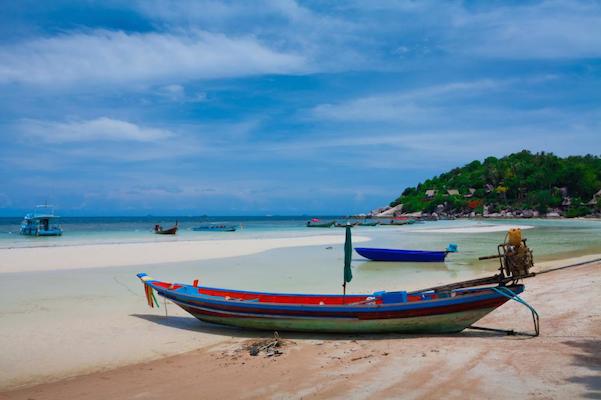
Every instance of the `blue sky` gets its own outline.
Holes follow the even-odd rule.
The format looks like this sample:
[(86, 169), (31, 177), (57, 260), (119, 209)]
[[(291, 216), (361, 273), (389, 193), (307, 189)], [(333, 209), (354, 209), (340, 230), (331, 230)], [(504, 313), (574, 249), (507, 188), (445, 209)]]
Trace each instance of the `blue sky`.
[(390, 202), (407, 186), (472, 160), (526, 149), (560, 154), (601, 154), (601, 3), (597, 1), (474, 2), (402, 1), (239, 1), (105, 1), (1, 1), (0, 27), (0, 215), (16, 215), (45, 200), (55, 204), (63, 215), (208, 214), (212, 215), (317, 214), (363, 212)]

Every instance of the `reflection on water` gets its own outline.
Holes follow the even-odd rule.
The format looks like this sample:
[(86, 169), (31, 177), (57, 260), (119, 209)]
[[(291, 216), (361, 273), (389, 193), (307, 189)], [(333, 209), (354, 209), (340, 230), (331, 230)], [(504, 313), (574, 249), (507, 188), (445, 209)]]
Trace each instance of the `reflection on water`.
[(392, 271), (400, 273), (405, 273), (412, 270), (417, 270), (433, 272), (434, 271), (442, 271), (447, 272), (450, 270), (444, 262), (427, 262), (422, 263), (416, 262), (394, 262), (364, 261), (359, 260), (355, 265), (355, 269), (363, 273), (375, 273), (383, 271)]

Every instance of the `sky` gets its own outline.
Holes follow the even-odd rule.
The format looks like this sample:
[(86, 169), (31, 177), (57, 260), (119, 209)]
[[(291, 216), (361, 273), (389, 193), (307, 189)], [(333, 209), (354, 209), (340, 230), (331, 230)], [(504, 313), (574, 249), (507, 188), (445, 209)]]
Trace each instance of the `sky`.
[(0, 173), (0, 215), (20, 215), (39, 203), (53, 203), (61, 215), (295, 215), (360, 213), (389, 204), (406, 187), (476, 159), (504, 155), (524, 149), (553, 152), (560, 156), (601, 153), (601, 1), (360, 1), (158, 1), (0, 1)]

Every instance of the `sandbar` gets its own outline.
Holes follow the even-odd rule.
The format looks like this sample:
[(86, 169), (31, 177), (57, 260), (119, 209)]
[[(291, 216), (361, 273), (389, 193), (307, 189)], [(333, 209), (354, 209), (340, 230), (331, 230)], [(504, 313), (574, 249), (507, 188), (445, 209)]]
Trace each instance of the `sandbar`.
[[(0, 249), (0, 273), (44, 271), (157, 264), (233, 257), (254, 254), (279, 248), (339, 244), (343, 243), (345, 239), (343, 231), (341, 235), (322, 235), (280, 238), (204, 240), (168, 242), (108, 244), (93, 244), (45, 247), (27, 247), (5, 248)], [(352, 241), (356, 244), (370, 239), (363, 236), (354, 236)]]

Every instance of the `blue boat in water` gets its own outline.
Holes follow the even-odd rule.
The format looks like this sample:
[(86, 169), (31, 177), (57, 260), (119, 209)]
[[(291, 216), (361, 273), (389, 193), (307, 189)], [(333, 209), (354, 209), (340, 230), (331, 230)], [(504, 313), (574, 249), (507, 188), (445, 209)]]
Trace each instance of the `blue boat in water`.
[(451, 243), (447, 249), (448, 250), (440, 251), (406, 250), (398, 249), (370, 248), (355, 248), (355, 251), (362, 256), (371, 260), (376, 261), (405, 262), (443, 262), (445, 259), (448, 253), (457, 251), (457, 246)]
[(223, 232), (232, 232), (236, 231), (239, 227), (239, 225), (232, 224), (216, 223), (212, 223), (210, 224), (206, 224), (196, 227), (192, 228), (193, 231), (202, 231)]
[(27, 214), (21, 224), (20, 230), (20, 234), (31, 236), (62, 236), (63, 231), (60, 225), (53, 223), (59, 217), (55, 215), (52, 206), (46, 205), (41, 205), (36, 207), (33, 213)]

